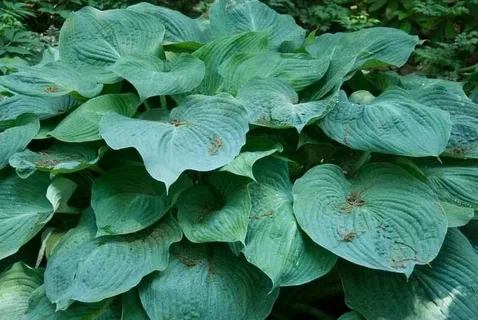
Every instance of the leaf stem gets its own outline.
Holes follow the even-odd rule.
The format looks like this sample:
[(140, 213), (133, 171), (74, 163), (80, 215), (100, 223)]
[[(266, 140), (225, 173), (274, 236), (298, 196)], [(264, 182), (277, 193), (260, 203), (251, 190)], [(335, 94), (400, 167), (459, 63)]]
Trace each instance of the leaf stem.
[(371, 152), (369, 151), (364, 151), (361, 155), (357, 162), (355, 163), (350, 172), (351, 177), (355, 176), (356, 172), (366, 163), (370, 160), (371, 154)]
[(104, 170), (99, 167), (99, 166), (95, 164), (95, 165), (90, 166), (89, 169), (95, 172), (100, 174), (104, 174), (105, 172)]
[(153, 108), (150, 101), (146, 100), (143, 102), (143, 103), (147, 111), (151, 110)]
[(160, 97), (161, 108), (166, 110), (168, 109), (167, 106), (166, 96), (163, 95), (161, 96)]

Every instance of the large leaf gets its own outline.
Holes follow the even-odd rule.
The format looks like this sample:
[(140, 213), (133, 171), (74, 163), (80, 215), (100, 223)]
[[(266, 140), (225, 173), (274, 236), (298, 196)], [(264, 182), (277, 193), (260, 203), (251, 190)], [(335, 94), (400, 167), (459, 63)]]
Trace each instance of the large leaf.
[(35, 152), (28, 149), (22, 152), (17, 153), (12, 156), (9, 161), (10, 166), (16, 169), (17, 173), (20, 177), (25, 178), (33, 174), (36, 170), (49, 172), (54, 175), (61, 173), (69, 173), (79, 171), (95, 165), (106, 151), (106, 146), (97, 147), (91, 144), (69, 144), (60, 142), (55, 144), (49, 148), (41, 151)]
[(100, 121), (105, 114), (109, 112), (115, 112), (130, 117), (134, 115), (139, 104), (138, 96), (130, 93), (125, 94), (109, 94), (100, 96), (88, 101), (75, 110), (64, 119), (60, 123), (49, 135), (61, 141), (68, 142), (84, 142), (100, 140), (99, 129), (99, 125)]
[(178, 221), (185, 235), (190, 241), (195, 243), (210, 242), (237, 242), (244, 243), (246, 235), (249, 218), (251, 211), (251, 200), (247, 186), (251, 181), (242, 177), (234, 176), (227, 173), (214, 173), (209, 178), (209, 186), (197, 186), (186, 191), (178, 200)]
[(241, 153), (229, 163), (220, 169), (220, 171), (227, 171), (237, 175), (248, 177), (255, 181), (253, 170), (254, 164), (259, 160), (275, 153), (283, 151), (283, 146), (279, 143), (267, 138), (264, 134), (259, 136), (248, 136), (246, 144), (241, 150)]
[(19, 72), (0, 77), (0, 85), (16, 93), (34, 96), (62, 96), (72, 93), (76, 93), (84, 97), (89, 98), (97, 96), (104, 89), (102, 84), (97, 83), (96, 79), (91, 78), (87, 69), (83, 72), (69, 67), (59, 62), (55, 62), (44, 65), (33, 66), (28, 68), (22, 68)]
[(332, 59), (328, 70), (324, 78), (307, 92), (309, 100), (315, 100), (327, 94), (332, 90), (337, 90), (347, 78), (349, 78), (356, 70), (390, 65), (397, 66), (401, 66), (406, 63), (410, 55), (419, 41), (418, 36), (411, 36), (400, 30), (392, 28), (379, 28), (364, 29), (359, 31), (347, 33), (323, 34), (317, 37), (311, 44), (306, 47), (306, 51), (314, 57), (319, 58), (328, 56)]
[(20, 178), (11, 170), (2, 170), (0, 173), (0, 260), (17, 252), (19, 248), (39, 232), (43, 227), (51, 218), (53, 214), (53, 207), (46, 197), (46, 194), (49, 183), (48, 175), (42, 173), (38, 173), (25, 180)]
[(154, 273), (147, 277), (140, 285), (140, 295), (143, 306), (151, 320), (192, 318), (201, 319), (230, 320), (262, 320), (268, 316), (278, 295), (278, 289), (269, 294), (269, 283), (266, 277), (258, 270), (232, 254), (225, 245), (210, 245), (206, 244), (198, 245), (185, 244), (172, 247), (172, 256), (169, 266), (164, 272)]
[(69, 96), (53, 97), (39, 97), (20, 95), (16, 95), (2, 101), (0, 104), (0, 128), (14, 125), (17, 117), (24, 114), (29, 113), (37, 115), (41, 120), (49, 118), (69, 112), (78, 106), (78, 101)]
[(319, 80), (326, 73), (330, 60), (326, 57), (314, 58), (307, 54), (303, 53), (297, 53), (291, 54), (272, 52), (265, 52), (261, 53), (242, 53), (234, 55), (220, 66), (219, 72), (224, 79), (223, 90), (235, 94), (248, 80), (258, 77), (260, 78), (273, 77), (285, 80), (297, 91), (303, 89), (307, 86)]
[(102, 11), (90, 7), (86, 7), (69, 15), (62, 27), (60, 35), (60, 58), (62, 62), (74, 68), (88, 73), (88, 78), (97, 80), (103, 83), (113, 83), (121, 80), (118, 76), (110, 72), (107, 67), (112, 65), (121, 57), (133, 54), (156, 55), (162, 50), (162, 42), (165, 31), (163, 24), (153, 16), (130, 10), (122, 10), (122, 9)]
[(30, 114), (25, 114), (18, 117), (15, 122), (15, 127), (9, 128), (0, 133), (0, 169), (1, 169), (7, 166), (11, 156), (18, 152), (23, 151), (38, 132), (40, 128), (40, 123), (37, 116)]
[(250, 185), (250, 191), (252, 199), (252, 207), (245, 245), (242, 250), (248, 261), (259, 268), (271, 279), (273, 287), (299, 285), (321, 277), (331, 270), (337, 260), (336, 256), (312, 242), (300, 229), (293, 214), (292, 184), (289, 179), (288, 163), (279, 159), (269, 158), (258, 161), (254, 169), (254, 175), (258, 181)]
[(292, 16), (279, 14), (265, 4), (255, 0), (217, 0), (210, 9), (209, 14), (212, 34), (217, 37), (232, 35), (248, 31), (263, 31), (267, 32), (269, 39), (269, 48), (272, 50), (279, 50), (283, 44), (288, 49), (293, 50), (301, 46), (304, 40), (306, 31), (296, 24)]
[(177, 11), (162, 7), (153, 5), (149, 3), (141, 3), (128, 7), (128, 10), (131, 10), (151, 15), (165, 26), (164, 44), (188, 42), (205, 43), (211, 41), (210, 36), (201, 26), (200, 22), (198, 20), (192, 19)]
[(441, 200), (447, 202), (463, 207), (478, 209), (478, 193), (472, 190), (478, 190), (478, 168), (475, 163), (455, 162), (456, 163), (444, 164), (446, 165), (428, 163), (419, 165), (421, 170), (427, 177), (427, 183), (435, 192)]
[(286, 81), (278, 79), (269, 78), (267, 79), (253, 79), (248, 82), (239, 90), (238, 99), (247, 109), (250, 123), (262, 126), (276, 128), (285, 128), (294, 127), (299, 132), (310, 122), (314, 121), (323, 117), (334, 107), (337, 101), (335, 97), (325, 100), (300, 103), (298, 95), (290, 85)]
[(462, 88), (461, 84), (454, 82), (437, 79), (429, 79), (415, 75), (410, 75), (401, 77), (393, 73), (388, 73), (379, 80), (385, 87), (394, 84), (406, 89), (410, 97), (416, 101), (426, 106), (444, 110), (449, 112), (451, 116), (452, 126), (451, 135), (444, 155), (457, 158), (473, 158), (478, 159), (478, 141), (476, 138), (478, 135), (478, 105), (468, 98)]
[(143, 166), (129, 166), (127, 167), (119, 167), (110, 171), (103, 175), (94, 182), (92, 188), (92, 197), (91, 204), (96, 216), (96, 222), (98, 229), (97, 235), (108, 235), (132, 233), (144, 229), (157, 221), (166, 214), (173, 204), (180, 192), (189, 186), (191, 182), (187, 178), (181, 179), (173, 186), (172, 191), (167, 196), (165, 184), (155, 180), (149, 176)]
[(467, 239), (457, 229), (450, 229), (439, 255), (429, 266), (419, 266), (408, 280), (404, 276), (386, 272), (373, 270), (348, 264), (341, 265), (340, 272), (345, 292), (346, 302), (349, 306), (357, 310), (368, 319), (433, 320), (460, 319), (474, 319), (478, 313), (478, 295), (476, 291), (478, 284), (478, 258)]
[(47, 296), (51, 302), (56, 303), (58, 310), (65, 310), (73, 300), (84, 302), (98, 302), (106, 298), (114, 296), (127, 291), (138, 284), (144, 276), (154, 271), (164, 270), (168, 265), (170, 245), (181, 240), (182, 234), (178, 224), (172, 217), (168, 217), (149, 228), (131, 235), (95, 237), (97, 229), (92, 210), (88, 209), (83, 213), (79, 226), (67, 233), (63, 238), (48, 261), (45, 273), (45, 287)]
[(110, 147), (116, 150), (132, 147), (138, 150), (150, 175), (154, 178), (165, 183), (167, 190), (180, 175), (185, 170), (209, 171), (223, 166), (233, 160), (239, 153), (241, 148), (245, 143), (245, 136), (248, 130), (246, 110), (231, 97), (222, 95), (213, 97), (197, 95), (187, 97), (178, 107), (172, 110), (169, 118), (161, 121), (152, 121), (128, 118), (117, 114), (109, 114), (104, 116), (100, 126), (101, 135)]
[(267, 34), (262, 32), (250, 32), (231, 37), (220, 38), (209, 43), (203, 46), (192, 54), (202, 60), (206, 66), (206, 74), (203, 82), (197, 89), (198, 93), (209, 95), (216, 95), (223, 83), (223, 79), (219, 72), (220, 65), (235, 54), (240, 53), (245, 53), (262, 52), (267, 51)]
[(40, 270), (30, 268), (21, 262), (17, 262), (0, 275), (0, 318), (5, 319), (23, 319), (23, 316), (27, 310), (30, 295), (42, 284), (43, 278), (43, 272)]
[(339, 142), (355, 149), (415, 157), (432, 156), (437, 156), (443, 152), (450, 136), (451, 128), (451, 122), (449, 113), (438, 109), (427, 107), (408, 98), (407, 92), (399, 88), (392, 88), (368, 103), (354, 103), (348, 100), (345, 92), (341, 92), (337, 105), (326, 117), (319, 122), (320, 126), (328, 136)]
[(315, 242), (343, 258), (352, 262), (369, 268), (401, 273), (409, 276), (416, 264), (427, 264), (435, 258), (444, 240), (447, 228), (447, 220), (436, 195), (428, 186), (399, 167), (391, 164), (376, 163), (362, 167), (352, 182), (347, 181), (340, 168), (331, 164), (320, 165), (310, 170), (301, 178), (296, 181), (293, 188), (294, 198), (294, 212), (301, 227)]
[(85, 303), (74, 303), (65, 311), (56, 311), (54, 304), (49, 301), (46, 295), (44, 286), (42, 285), (35, 290), (31, 295), (28, 304), (28, 309), (23, 319), (24, 320), (95, 320), (121, 320), (121, 309), (113, 299), (107, 299), (97, 303), (83, 304)]
[(205, 67), (203, 62), (194, 56), (187, 54), (182, 54), (171, 61), (165, 62), (157, 57), (153, 56), (144, 57), (140, 56), (129, 56), (121, 58), (109, 69), (134, 85), (138, 91), (141, 101), (153, 96), (170, 95), (185, 93), (191, 91), (201, 84), (205, 74)]

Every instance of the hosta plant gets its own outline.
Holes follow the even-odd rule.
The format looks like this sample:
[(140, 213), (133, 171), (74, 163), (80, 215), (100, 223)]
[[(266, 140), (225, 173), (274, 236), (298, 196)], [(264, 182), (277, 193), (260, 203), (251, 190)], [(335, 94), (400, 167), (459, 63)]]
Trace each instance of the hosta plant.
[(207, 19), (191, 19), (178, 12), (144, 3), (121, 9), (102, 11), (87, 7), (72, 14), (62, 27), (58, 54), (47, 56), (40, 64), (0, 77), (4, 97), (0, 105), (0, 319), (266, 319), (297, 319), (309, 314), (326, 319), (351, 319), (474, 319), (478, 313), (478, 259), (473, 246), (477, 245), (478, 219), (478, 105), (465, 95), (459, 83), (395, 74), (392, 68), (404, 65), (420, 39), (396, 29), (374, 28), (348, 33), (314, 35), (296, 25), (291, 16), (281, 15), (255, 0), (217, 0), (210, 9)]

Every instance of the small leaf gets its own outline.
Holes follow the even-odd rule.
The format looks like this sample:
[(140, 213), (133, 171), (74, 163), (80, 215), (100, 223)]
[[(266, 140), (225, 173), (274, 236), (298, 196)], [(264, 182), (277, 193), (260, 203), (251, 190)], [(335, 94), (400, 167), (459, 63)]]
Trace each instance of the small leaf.
[(292, 16), (279, 14), (265, 4), (255, 0), (219, 0), (214, 3), (209, 12), (212, 33), (215, 37), (228, 36), (248, 31), (266, 31), (269, 37), (269, 46), (270, 50), (279, 50), (283, 44), (290, 50), (294, 50), (302, 45), (305, 38), (306, 31), (296, 24)]
[(54, 179), (49, 186), (47, 190), (46, 196), (52, 205), (55, 213), (74, 214), (80, 213), (82, 211), (80, 209), (69, 206), (68, 202), (77, 188), (78, 186), (76, 183), (66, 178), (59, 176)]
[(128, 93), (126, 94), (111, 94), (103, 95), (87, 101), (61, 121), (59, 124), (49, 135), (61, 141), (68, 142), (84, 142), (100, 140), (99, 129), (99, 124), (104, 115), (110, 112), (115, 112), (130, 117), (134, 115), (139, 104), (139, 101), (136, 95)]
[(182, 54), (171, 61), (165, 62), (154, 56), (147, 57), (139, 56), (127, 56), (119, 59), (109, 70), (122, 77), (134, 85), (138, 92), (141, 102), (152, 96), (173, 95), (191, 91), (200, 85), (205, 75), (205, 67), (203, 62), (194, 56), (187, 54)]
[(294, 212), (301, 227), (316, 243), (345, 259), (359, 265), (374, 269), (400, 273), (410, 276), (415, 265), (427, 264), (435, 258), (444, 240), (447, 228), (447, 220), (437, 197), (429, 187), (398, 166), (384, 163), (375, 163), (361, 167), (352, 183), (347, 181), (340, 168), (331, 164), (320, 165), (310, 170), (301, 178), (296, 181), (293, 188), (294, 200)]
[(25, 114), (18, 117), (15, 122), (15, 127), (9, 128), (0, 133), (0, 169), (5, 168), (8, 164), (10, 158), (16, 153), (24, 150), (30, 142), (36, 135), (40, 128), (40, 123), (37, 116), (30, 114)]
[(178, 200), (178, 221), (185, 235), (190, 241), (195, 243), (212, 242), (237, 242), (244, 243), (251, 209), (251, 200), (247, 186), (251, 182), (246, 179), (226, 173), (213, 173), (209, 178), (209, 186), (196, 186), (186, 191)]
[(0, 307), (1, 317), (5, 319), (23, 319), (23, 316), (27, 310), (28, 306), (29, 297), (38, 287), (42, 285), (43, 277), (43, 271), (38, 269), (32, 269), (21, 262), (17, 262), (0, 275)]
[(11, 170), (2, 170), (0, 173), (0, 260), (17, 252), (21, 246), (34, 237), (53, 216), (53, 207), (45, 196), (49, 183), (48, 175), (42, 173), (38, 173), (24, 180), (20, 178)]
[(242, 250), (247, 260), (260, 269), (271, 279), (274, 288), (285, 286), (300, 285), (321, 277), (331, 270), (337, 260), (336, 256), (313, 243), (300, 229), (293, 214), (292, 183), (290, 182), (287, 162), (278, 159), (269, 158), (258, 161), (253, 171), (257, 181), (249, 186), (252, 199), (252, 208), (245, 245)]
[(349, 101), (345, 93), (341, 92), (337, 105), (326, 117), (319, 122), (320, 126), (328, 136), (337, 141), (354, 149), (415, 157), (432, 156), (437, 156), (443, 152), (450, 136), (451, 128), (450, 116), (447, 112), (433, 108), (426, 107), (408, 98), (406, 90), (395, 88), (387, 91), (367, 104), (357, 104)]
[(342, 315), (338, 320), (364, 320), (366, 319), (357, 312), (355, 311), (350, 311)]
[(82, 213), (82, 219), (77, 227), (64, 236), (61, 242), (55, 249), (54, 253), (48, 261), (45, 273), (45, 288), (48, 299), (57, 305), (57, 310), (64, 310), (71, 304), (72, 300), (83, 302), (98, 302), (102, 300), (125, 292), (137, 285), (144, 276), (156, 270), (164, 270), (168, 265), (170, 245), (181, 240), (182, 232), (174, 218), (169, 217), (142, 231), (131, 235), (95, 237), (97, 231), (94, 216), (91, 208)]
[(454, 228), (463, 226), (469, 223), (474, 216), (474, 209), (470, 208), (462, 207), (446, 202), (441, 202), (442, 207), (447, 216), (448, 224), (448, 228)]
[(253, 172), (253, 167), (256, 162), (261, 159), (271, 155), (277, 152), (283, 152), (283, 146), (279, 143), (266, 138), (265, 136), (251, 136), (247, 138), (246, 145), (241, 149), (241, 153), (229, 163), (218, 170), (221, 171), (227, 171), (240, 176), (248, 177), (253, 180), (255, 180)]
[(91, 7), (86, 7), (78, 11), (71, 13), (61, 28), (59, 44), (60, 58), (63, 63), (73, 68), (88, 73), (88, 78), (97, 80), (102, 83), (114, 83), (120, 80), (118, 76), (107, 70), (113, 64), (120, 58), (129, 55), (137, 54), (144, 55), (157, 55), (163, 50), (161, 45), (165, 31), (164, 25), (153, 16), (130, 10), (124, 10), (120, 9), (101, 11)]
[(107, 172), (94, 181), (92, 188), (92, 197), (91, 204), (96, 216), (96, 222), (98, 229), (97, 236), (133, 233), (148, 227), (164, 216), (172, 206), (179, 194), (191, 185), (190, 180), (186, 178), (178, 180), (172, 187), (173, 191), (167, 196), (164, 183), (157, 181), (150, 177), (144, 167), (138, 166), (131, 166), (127, 167), (120, 167)]
[(223, 95), (213, 97), (198, 95), (193, 95), (187, 97), (180, 105), (172, 110), (170, 115), (169, 120), (155, 121), (132, 119), (113, 113), (105, 115), (100, 125), (101, 135), (110, 147), (116, 150), (133, 147), (141, 154), (149, 174), (155, 179), (165, 183), (167, 190), (184, 170), (210, 171), (221, 167), (233, 160), (239, 153), (241, 148), (245, 143), (245, 136), (248, 130), (246, 111), (236, 100), (231, 97)]
[(140, 285), (140, 298), (145, 309), (151, 320), (174, 318), (187, 318), (225, 320), (237, 319), (260, 320), (265, 319), (269, 314), (278, 295), (278, 289), (268, 294), (269, 286), (267, 278), (258, 270), (232, 254), (225, 245), (212, 245), (206, 244), (198, 245), (185, 244), (172, 247), (172, 256), (169, 266), (164, 272), (154, 273), (146, 277)]
[(122, 295), (122, 316), (121, 320), (150, 320), (144, 309), (141, 303), (139, 296), (138, 289), (134, 288), (127, 292)]
[(368, 319), (394, 319), (413, 320), (417, 319), (430, 320), (463, 319), (473, 319), (478, 313), (478, 257), (466, 238), (457, 229), (449, 229), (448, 234), (438, 257), (427, 266), (418, 266), (408, 280), (397, 274), (369, 269), (349, 264), (340, 265), (340, 273), (344, 288), (347, 305), (357, 310)]
[(99, 148), (91, 144), (69, 144), (60, 142), (45, 150), (35, 152), (28, 150), (14, 154), (9, 161), (10, 166), (16, 169), (18, 175), (25, 179), (36, 171), (47, 171), (54, 175), (62, 173), (69, 173), (79, 171), (95, 165), (106, 151), (105, 145)]
[(337, 101), (335, 97), (326, 100), (303, 103), (299, 103), (299, 99), (298, 95), (290, 85), (284, 80), (270, 78), (268, 79), (254, 79), (245, 84), (239, 91), (238, 100), (245, 106), (248, 111), (250, 123), (262, 126), (276, 128), (285, 128), (294, 127), (299, 132), (309, 123), (324, 117), (335, 105)]
[(0, 85), (16, 93), (25, 95), (36, 96), (42, 96), (55, 97), (67, 95), (71, 93), (76, 93), (83, 97), (90, 98), (97, 96), (103, 90), (103, 85), (99, 84), (95, 80), (90, 78), (88, 73), (83, 73), (77, 70), (68, 67), (58, 62), (43, 65), (39, 65), (26, 68), (22, 68), (19, 72), (0, 77)]

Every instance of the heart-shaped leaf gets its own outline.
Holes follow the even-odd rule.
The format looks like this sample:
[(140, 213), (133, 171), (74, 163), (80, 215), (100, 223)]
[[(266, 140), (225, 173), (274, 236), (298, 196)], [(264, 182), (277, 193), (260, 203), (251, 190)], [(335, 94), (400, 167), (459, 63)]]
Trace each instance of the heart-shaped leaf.
[(217, 0), (210, 9), (209, 14), (211, 25), (211, 30), (214, 36), (218, 37), (232, 35), (248, 31), (263, 31), (267, 32), (269, 39), (269, 48), (272, 50), (279, 50), (283, 44), (286, 49), (293, 50), (301, 46), (304, 40), (306, 31), (296, 24), (292, 16), (279, 14), (265, 4), (255, 0)]
[(169, 217), (142, 231), (131, 235), (95, 237), (97, 229), (92, 209), (87, 209), (82, 215), (82, 219), (77, 227), (64, 236), (48, 261), (45, 273), (45, 288), (48, 299), (57, 305), (57, 310), (64, 310), (71, 304), (72, 300), (83, 302), (98, 302), (102, 300), (125, 292), (137, 285), (144, 276), (156, 270), (164, 270), (168, 265), (170, 245), (181, 240), (182, 234), (179, 226), (174, 218)]
[(145, 57), (139, 56), (127, 56), (119, 59), (110, 69), (110, 70), (127, 80), (134, 85), (137, 90), (142, 101), (150, 97), (165, 95), (174, 95), (191, 91), (201, 84), (205, 74), (205, 67), (203, 62), (194, 56), (187, 54), (182, 54), (171, 61), (165, 62), (154, 56)]
[(352, 182), (347, 180), (338, 166), (328, 164), (316, 166), (295, 182), (293, 189), (294, 199), (294, 212), (301, 227), (316, 243), (345, 259), (365, 267), (400, 273), (410, 276), (415, 265), (428, 264), (436, 257), (444, 240), (447, 228), (447, 220), (437, 197), (429, 187), (400, 167), (390, 164), (375, 163), (362, 167)]
[(347, 305), (357, 310), (368, 319), (394, 319), (413, 320), (417, 319), (430, 320), (465, 319), (473, 319), (478, 313), (478, 296), (476, 292), (478, 285), (478, 257), (466, 238), (457, 229), (450, 229), (439, 255), (429, 266), (418, 266), (408, 280), (401, 275), (345, 264), (341, 265), (340, 271)]
[(187, 96), (180, 106), (173, 109), (168, 120), (154, 121), (132, 119), (113, 113), (105, 115), (100, 125), (101, 135), (110, 147), (116, 150), (133, 147), (141, 154), (149, 174), (154, 178), (165, 183), (167, 190), (186, 169), (202, 171), (214, 170), (227, 164), (239, 154), (241, 148), (245, 143), (245, 136), (248, 130), (246, 111), (236, 100), (229, 96), (222, 95), (213, 97), (197, 95)]
[(87, 101), (61, 121), (58, 125), (49, 135), (61, 141), (68, 142), (84, 142), (100, 140), (99, 129), (99, 123), (103, 116), (109, 112), (115, 112), (130, 117), (134, 115), (139, 104), (138, 96), (130, 93), (125, 94), (106, 94)]
[(97, 236), (134, 233), (149, 226), (164, 216), (172, 206), (179, 194), (191, 185), (191, 181), (187, 178), (179, 179), (173, 186), (171, 192), (167, 196), (165, 184), (157, 181), (150, 177), (146, 170), (141, 166), (130, 166), (126, 167), (119, 167), (106, 173), (94, 181), (92, 188), (92, 197), (91, 204), (96, 216), (96, 222), (98, 229)]
[(24, 179), (31, 175), (37, 170), (50, 172), (52, 174), (69, 173), (79, 171), (95, 165), (106, 151), (106, 146), (99, 147), (91, 144), (77, 144), (57, 143), (47, 149), (37, 152), (28, 150), (14, 154), (9, 161), (10, 166), (16, 169), (18, 175)]
[(172, 247), (172, 256), (168, 267), (164, 272), (154, 273), (145, 278), (140, 285), (140, 297), (143, 305), (150, 319), (155, 320), (175, 318), (179, 315), (187, 317), (191, 316), (200, 319), (230, 320), (235, 319), (262, 320), (269, 314), (278, 295), (278, 290), (269, 293), (269, 281), (261, 272), (241, 259), (233, 255), (225, 245), (212, 245), (206, 244), (198, 245), (184, 244)]
[(86, 7), (71, 14), (62, 26), (60, 36), (60, 58), (63, 63), (75, 69), (88, 73), (88, 78), (97, 80), (102, 83), (112, 83), (117, 82), (121, 79), (107, 69), (121, 57), (134, 54), (147, 55), (157, 55), (162, 49), (162, 42), (165, 32), (164, 24), (153, 16), (130, 10), (124, 10), (120, 9), (101, 11), (91, 7)]
[(249, 115), (250, 123), (266, 127), (279, 128), (285, 128), (294, 127), (299, 132), (310, 122), (314, 121), (323, 117), (334, 107), (337, 101), (335, 97), (326, 100), (303, 103), (299, 103), (299, 99), (298, 95), (286, 81), (272, 78), (265, 79), (254, 79), (245, 84), (239, 91), (238, 99), (246, 108)]
[(190, 241), (195, 243), (212, 242), (237, 242), (244, 243), (246, 235), (249, 218), (251, 211), (251, 201), (247, 185), (251, 182), (244, 178), (225, 173), (214, 173), (209, 178), (209, 186), (197, 186), (186, 191), (178, 200), (178, 221), (185, 235)]
[(293, 214), (292, 184), (289, 179), (288, 163), (278, 159), (266, 158), (259, 161), (254, 168), (254, 172), (257, 182), (250, 185), (250, 191), (252, 199), (252, 208), (245, 245), (242, 250), (248, 261), (263, 271), (272, 281), (274, 287), (298, 285), (309, 282), (322, 276), (331, 270), (336, 261), (337, 257), (314, 243), (301, 231)]
[(405, 90), (397, 88), (387, 90), (387, 91), (369, 103), (354, 103), (348, 100), (345, 93), (341, 92), (337, 105), (326, 117), (319, 122), (320, 126), (328, 136), (339, 142), (355, 149), (415, 157), (432, 156), (437, 156), (443, 152), (450, 136), (451, 128), (450, 116), (448, 112), (422, 105), (409, 98)]

